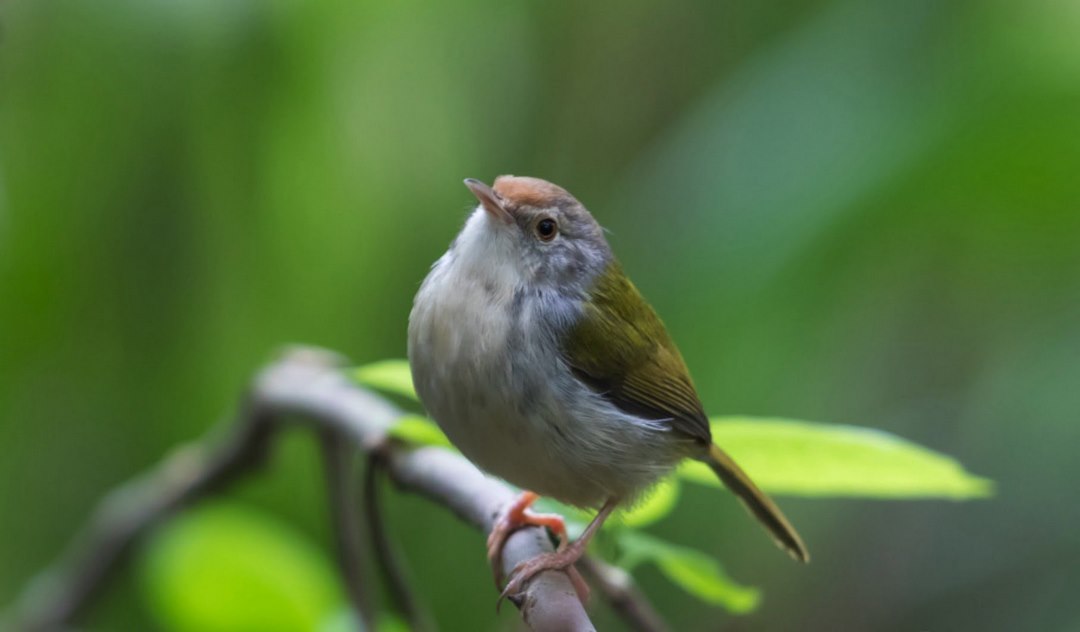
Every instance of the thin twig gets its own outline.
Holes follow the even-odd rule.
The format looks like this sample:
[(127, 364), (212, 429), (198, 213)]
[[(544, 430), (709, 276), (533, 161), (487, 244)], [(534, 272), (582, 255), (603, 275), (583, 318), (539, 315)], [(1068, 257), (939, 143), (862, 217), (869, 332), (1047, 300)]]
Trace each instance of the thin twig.
[(407, 621), (414, 632), (423, 632), (434, 628), (419, 600), (410, 586), (407, 576), (406, 568), (396, 547), (387, 534), (382, 516), (381, 504), (379, 494), (379, 475), (382, 468), (382, 457), (376, 452), (370, 456), (364, 474), (364, 513), (376, 560), (388, 586), (391, 602), (395, 610)]
[[(150, 474), (123, 486), (101, 502), (89, 527), (72, 548), (67, 560), (48, 570), (25, 591), (16, 606), (14, 622), (18, 630), (55, 630), (67, 626), (96, 598), (138, 540), (177, 509), (207, 495), (261, 464), (280, 421), (290, 421), (310, 429), (332, 429), (345, 441), (366, 453), (385, 450), (387, 472), (396, 483), (449, 508), (469, 523), (488, 532), (501, 509), (514, 499), (514, 492), (504, 484), (485, 476), (461, 456), (438, 448), (409, 449), (387, 441), (387, 430), (402, 413), (382, 398), (353, 384), (343, 373), (339, 356), (315, 349), (301, 348), (270, 365), (257, 376), (250, 398), (230, 439), (217, 448), (191, 447), (174, 454)], [(548, 571), (535, 577), (518, 603), (525, 622), (536, 630), (594, 630), (565, 572)], [(507, 573), (518, 563), (553, 549), (543, 529), (529, 527), (512, 535), (502, 555)]]
[(638, 590), (629, 573), (622, 569), (608, 564), (594, 557), (585, 556), (577, 563), (583, 573), (593, 586), (600, 592), (630, 629), (640, 632), (666, 632), (668, 628), (663, 620), (645, 596)]
[(322, 452), (326, 473), (328, 492), (328, 503), (332, 521), (338, 561), (346, 591), (356, 616), (362, 623), (365, 630), (373, 629), (374, 623), (372, 601), (369, 593), (372, 583), (366, 575), (367, 566), (360, 521), (357, 511), (353, 467), (354, 448), (332, 429), (324, 429), (322, 433)]

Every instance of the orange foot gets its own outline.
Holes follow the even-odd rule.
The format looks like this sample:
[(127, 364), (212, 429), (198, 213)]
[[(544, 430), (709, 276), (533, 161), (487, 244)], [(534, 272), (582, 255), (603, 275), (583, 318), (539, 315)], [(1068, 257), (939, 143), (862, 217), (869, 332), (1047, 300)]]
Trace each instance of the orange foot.
[[(612, 498), (607, 501), (576, 541), (569, 545), (564, 534), (557, 552), (542, 554), (518, 564), (513, 570), (511, 580), (503, 590), (499, 599), (499, 604), (505, 597), (512, 597), (521, 593), (533, 577), (547, 570), (564, 570), (570, 578), (583, 605), (588, 599), (589, 589), (573, 564), (584, 554), (590, 540), (615, 508), (618, 499)], [(536, 499), (534, 494), (528, 502)]]
[(525, 490), (506, 511), (499, 517), (487, 539), (487, 556), (498, 588), (502, 585), (502, 551), (509, 536), (517, 530), (529, 526), (547, 527), (557, 536), (561, 549), (568, 540), (564, 518), (556, 514), (540, 514), (530, 511), (531, 505), (539, 498), (538, 494)]
[[(491, 565), (497, 588), (501, 587), (503, 578), (502, 567), (502, 551), (509, 536), (516, 530), (529, 526), (541, 526), (550, 529), (559, 540), (559, 551), (567, 547), (568, 539), (564, 518), (555, 514), (537, 514), (528, 509), (539, 497), (535, 492), (524, 491), (495, 523), (487, 539), (488, 559)], [(576, 569), (571, 564), (566, 571), (579, 597), (583, 603), (587, 600), (589, 593), (588, 587)], [(503, 590), (497, 604), (497, 609), (506, 595), (515, 593), (509, 593)], [(515, 574), (521, 565), (514, 569)]]

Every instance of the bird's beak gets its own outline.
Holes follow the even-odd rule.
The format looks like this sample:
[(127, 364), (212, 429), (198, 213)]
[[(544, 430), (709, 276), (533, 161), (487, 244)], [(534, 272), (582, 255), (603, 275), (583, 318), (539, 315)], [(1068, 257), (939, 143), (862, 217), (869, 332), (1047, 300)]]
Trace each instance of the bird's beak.
[(493, 189), (486, 184), (476, 179), (468, 178), (463, 181), (467, 188), (472, 192), (487, 211), (495, 218), (507, 224), (513, 223), (513, 217), (506, 209), (498, 196)]

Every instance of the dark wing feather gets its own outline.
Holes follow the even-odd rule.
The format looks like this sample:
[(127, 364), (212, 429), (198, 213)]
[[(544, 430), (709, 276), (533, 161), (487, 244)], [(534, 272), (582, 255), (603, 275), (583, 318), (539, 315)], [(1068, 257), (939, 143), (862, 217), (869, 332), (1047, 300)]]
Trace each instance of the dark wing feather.
[(705, 444), (712, 442), (709, 424), (682, 357), (656, 313), (614, 261), (599, 278), (583, 311), (582, 317), (568, 333), (563, 350), (564, 357), (578, 378), (605, 396), (614, 404), (628, 413), (655, 420), (669, 420), (673, 429)]

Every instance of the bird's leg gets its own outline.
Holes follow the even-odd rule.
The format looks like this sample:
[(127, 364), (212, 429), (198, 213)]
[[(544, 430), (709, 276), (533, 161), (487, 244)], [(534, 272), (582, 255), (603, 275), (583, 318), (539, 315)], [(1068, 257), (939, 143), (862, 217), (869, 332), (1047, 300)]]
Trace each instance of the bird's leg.
[(573, 565), (585, 552), (589, 542), (595, 533), (614, 510), (618, 501), (613, 498), (606, 501), (596, 516), (585, 529), (577, 540), (567, 546), (560, 546), (556, 552), (542, 554), (518, 564), (513, 570), (511, 580), (501, 594), (500, 599), (520, 593), (533, 576), (547, 570), (565, 570), (571, 578), (583, 603), (588, 598), (588, 588), (581, 580)]
[(546, 514), (534, 513), (528, 509), (539, 498), (538, 494), (525, 490), (506, 510), (496, 521), (487, 539), (487, 556), (491, 565), (497, 588), (502, 585), (502, 551), (507, 539), (514, 531), (527, 526), (540, 526), (549, 528), (559, 540), (560, 551), (568, 542), (565, 520), (557, 514)]

